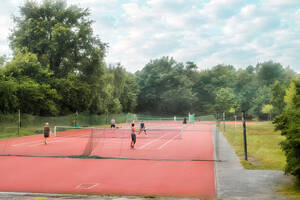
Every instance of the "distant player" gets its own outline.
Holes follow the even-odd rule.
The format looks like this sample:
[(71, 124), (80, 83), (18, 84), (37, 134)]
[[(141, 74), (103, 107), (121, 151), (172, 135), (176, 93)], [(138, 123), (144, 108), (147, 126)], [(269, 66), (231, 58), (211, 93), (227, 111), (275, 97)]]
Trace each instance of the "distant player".
[(49, 137), (50, 133), (50, 128), (48, 123), (45, 123), (44, 130), (44, 143), (47, 144), (47, 138)]
[(134, 126), (134, 123), (132, 123), (131, 126), (131, 140), (132, 138), (131, 143), (131, 149), (135, 149), (134, 148), (136, 141), (136, 130)]
[(183, 122), (183, 124), (187, 124), (187, 119), (188, 118), (184, 117)]
[(111, 126), (111, 128), (115, 128), (115, 119), (113, 117), (110, 122)]
[(143, 119), (140, 124), (140, 129), (138, 134), (140, 134), (143, 130), (146, 136), (147, 135), (146, 131), (145, 122), (144, 124)]

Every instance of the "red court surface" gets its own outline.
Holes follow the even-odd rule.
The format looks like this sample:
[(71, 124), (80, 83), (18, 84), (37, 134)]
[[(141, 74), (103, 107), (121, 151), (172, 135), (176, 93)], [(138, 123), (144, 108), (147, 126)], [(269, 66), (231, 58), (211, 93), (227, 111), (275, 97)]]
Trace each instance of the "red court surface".
[(210, 198), (215, 198), (214, 163), (214, 154), (211, 125), (207, 124), (187, 125), (183, 133), (183, 137), (179, 139), (177, 135), (170, 137), (165, 136), (144, 138), (138, 136), (135, 150), (129, 150), (130, 138), (96, 138), (97, 142), (90, 155), (117, 158), (115, 159), (90, 159), (43, 157), (44, 156), (64, 156), (82, 152), (89, 138), (81, 138), (73, 137), (69, 138), (51, 137), (47, 146), (42, 143), (42, 136), (38, 135), (6, 140), (0, 140), (0, 154), (30, 155), (39, 157), (9, 156), (0, 156), (0, 191), (13, 192), (63, 193), (98, 194), (139, 195), (149, 195), (183, 197)]

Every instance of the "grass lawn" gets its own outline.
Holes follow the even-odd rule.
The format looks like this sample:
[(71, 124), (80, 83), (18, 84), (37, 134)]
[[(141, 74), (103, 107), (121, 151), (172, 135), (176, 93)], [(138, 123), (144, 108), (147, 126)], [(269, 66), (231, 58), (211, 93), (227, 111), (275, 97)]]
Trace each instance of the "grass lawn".
[[(245, 169), (255, 169), (278, 170), (284, 170), (286, 162), (284, 153), (281, 149), (279, 143), (285, 139), (285, 137), (280, 135), (280, 131), (274, 131), (274, 125), (270, 122), (257, 122), (254, 124), (246, 124), (247, 138), (248, 161), (244, 160), (243, 134), (243, 130), (242, 125), (235, 126), (230, 124), (226, 124), (226, 132), (223, 131), (223, 125), (224, 124), (220, 125), (220, 129), (241, 160), (241, 163)], [(300, 181), (296, 180), (294, 183), (278, 190), (280, 193), (284, 194), (290, 198), (296, 199), (300, 199)]]
[[(284, 140), (284, 136), (281, 136), (279, 131), (274, 132), (274, 125), (270, 122), (258, 122), (254, 124), (246, 124), (247, 136), (248, 162), (244, 160), (243, 134), (243, 130), (242, 125), (237, 125), (236, 128), (230, 124), (226, 124), (226, 133), (221, 129), (224, 135), (235, 151), (240, 158), (242, 165), (247, 169), (262, 169), (283, 170), (285, 165), (285, 157), (284, 153), (281, 149), (279, 143)], [(223, 124), (219, 127), (223, 128)]]
[[(6, 126), (8, 125), (0, 127), (0, 139), (5, 138), (7, 138), (18, 137), (18, 128), (15, 126)], [(20, 134), (19, 136), (26, 136), (30, 135), (39, 134), (43, 133), (43, 127), (38, 128), (34, 127), (28, 127), (24, 128), (21, 128), (20, 130)]]

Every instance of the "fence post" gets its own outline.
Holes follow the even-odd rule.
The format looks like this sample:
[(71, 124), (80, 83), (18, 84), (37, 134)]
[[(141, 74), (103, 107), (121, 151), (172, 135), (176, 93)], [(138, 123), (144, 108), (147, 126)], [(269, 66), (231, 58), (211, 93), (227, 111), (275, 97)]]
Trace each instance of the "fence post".
[(237, 117), (238, 116), (234, 115), (235, 121), (235, 127), (236, 129), (236, 125)]
[(20, 136), (20, 131), (21, 121), (20, 112), (20, 108), (18, 111), (18, 134), (17, 132), (18, 136)]
[(225, 112), (223, 112), (223, 123), (224, 133), (225, 131)]
[(77, 122), (78, 118), (77, 120), (78, 116), (78, 111), (76, 109), (75, 118), (75, 127), (77, 127)]

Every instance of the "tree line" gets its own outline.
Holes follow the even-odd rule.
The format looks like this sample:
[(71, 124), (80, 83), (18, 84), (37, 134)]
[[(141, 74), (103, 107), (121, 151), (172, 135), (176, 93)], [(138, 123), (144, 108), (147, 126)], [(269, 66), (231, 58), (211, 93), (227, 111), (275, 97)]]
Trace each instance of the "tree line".
[(275, 63), (271, 61), (259, 63), (254, 67), (250, 65), (244, 69), (237, 69), (231, 65), (218, 65), (206, 70), (199, 71), (197, 65), (192, 62), (188, 62), (184, 64), (176, 62), (173, 58), (165, 57), (149, 62), (141, 71), (136, 72), (136, 76), (137, 82), (141, 91), (138, 96), (138, 101), (137, 110), (143, 112), (150, 111), (167, 114), (185, 113), (189, 112), (201, 115), (221, 113), (225, 112), (235, 114), (239, 112), (245, 111), (250, 118), (266, 119), (270, 114), (277, 115), (282, 112), (284, 105), (283, 99), (285, 94), (285, 90), (296, 73), (288, 67), (284, 67), (279, 63)]
[(199, 115), (215, 114), (225, 112), (232, 115), (245, 110), (250, 118), (266, 119), (279, 114), (283, 111), (285, 90), (296, 73), (288, 67), (284, 67), (280, 64), (271, 61), (259, 63), (255, 66), (249, 66), (244, 69), (238, 69), (231, 65), (221, 64), (205, 70), (199, 70), (198, 66), (192, 62), (181, 63), (170, 57), (163, 57), (149, 61), (142, 69), (133, 74), (126, 71), (122, 64), (108, 65), (104, 61), (109, 45), (101, 41), (99, 37), (94, 35), (92, 27), (93, 21), (89, 19), (90, 14), (88, 9), (84, 9), (73, 5), (69, 6), (63, 1), (44, 0), (41, 4), (30, 0), (20, 7), (20, 17), (14, 17), (15, 25), (9, 38), (14, 57), (7, 63), (5, 55), (0, 58), (0, 113), (13, 113), (21, 109), (22, 112), (37, 115), (62, 115), (70, 113), (86, 111), (95, 114), (129, 112), (150, 113), (168, 115), (192, 113)]

